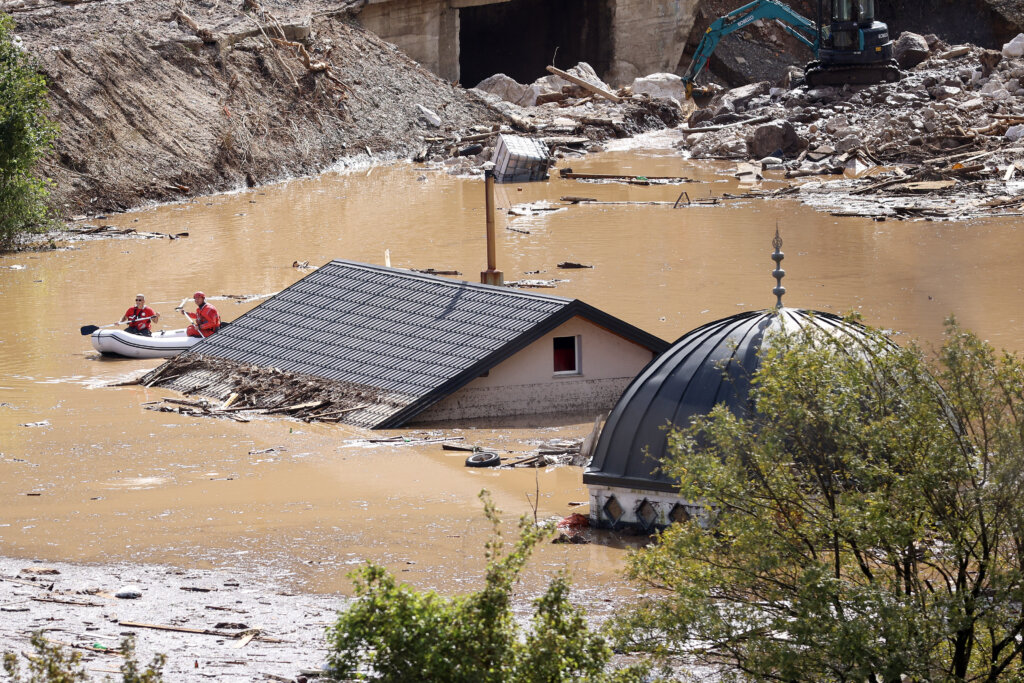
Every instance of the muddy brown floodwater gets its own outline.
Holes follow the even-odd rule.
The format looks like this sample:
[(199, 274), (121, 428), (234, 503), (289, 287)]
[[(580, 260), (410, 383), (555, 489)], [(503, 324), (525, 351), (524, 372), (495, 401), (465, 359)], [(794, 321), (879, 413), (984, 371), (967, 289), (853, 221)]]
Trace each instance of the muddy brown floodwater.
[[(77, 242), (72, 250), (0, 256), (0, 556), (51, 561), (157, 563), (196, 569), (237, 567), (309, 592), (347, 592), (346, 571), (368, 559), (383, 562), (413, 584), (452, 593), (477, 585), (487, 528), (476, 493), (487, 487), (509, 520), (531, 509), (526, 497), (539, 487), (542, 518), (577, 512), (567, 504), (587, 499), (579, 468), (484, 470), (464, 468), (464, 455), (445, 452), (436, 444), (360, 445), (358, 439), (381, 435), (352, 428), (265, 418), (246, 424), (147, 411), (142, 404), (169, 395), (165, 390), (103, 386), (155, 367), (160, 362), (99, 358), (78, 327), (117, 321), (139, 291), (165, 316), (157, 327), (181, 327), (172, 308), (200, 288), (230, 321), (256, 304), (222, 297), (274, 293), (303, 277), (294, 260), (320, 265), (336, 257), (382, 264), (389, 249), (392, 266), (457, 271), (472, 281), (485, 266), (483, 182), (400, 164), (339, 173), (110, 217), (99, 222), (162, 233), (189, 232), (189, 238)], [(663, 205), (579, 205), (533, 217), (499, 218), (498, 264), (508, 278), (566, 278), (551, 294), (577, 297), (670, 341), (710, 320), (773, 305), (770, 252), (776, 224), (784, 238), (786, 304), (835, 312), (859, 310), (869, 323), (930, 344), (941, 339), (943, 319), (950, 313), (999, 347), (1024, 351), (1024, 318), (1020, 311), (1024, 246), (1018, 222), (877, 222), (818, 214), (792, 200), (741, 200), (714, 207), (674, 209)], [(498, 207), (574, 195), (613, 201), (674, 201), (684, 189), (692, 198), (740, 191), (729, 164), (689, 163), (669, 149), (624, 149), (561, 163), (581, 172), (690, 176), (700, 182), (667, 187), (566, 181), (497, 186)], [(621, 575), (626, 543), (608, 540), (588, 545), (545, 545), (530, 570), (538, 575), (567, 566), (583, 599), (597, 604), (607, 595), (629, 595)], [(528, 419), (516, 423), (442, 426), (439, 433), (512, 450), (529, 450), (531, 440), (583, 436), (594, 416), (566, 420)], [(563, 260), (593, 265), (592, 269), (558, 270)], [(412, 428), (383, 435), (423, 436)]]

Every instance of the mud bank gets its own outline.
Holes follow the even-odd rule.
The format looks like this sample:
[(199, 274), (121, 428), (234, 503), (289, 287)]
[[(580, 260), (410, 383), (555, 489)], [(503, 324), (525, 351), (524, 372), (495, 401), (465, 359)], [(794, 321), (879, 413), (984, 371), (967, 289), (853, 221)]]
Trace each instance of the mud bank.
[[(212, 679), (225, 682), (261, 680), (314, 680), (326, 662), (326, 629), (346, 602), (341, 596), (299, 594), (283, 589), (282, 584), (230, 571), (183, 570), (178, 568), (149, 565), (75, 565), (64, 563), (41, 563), (0, 557), (0, 652), (31, 653), (30, 635), (40, 630), (48, 640), (81, 653), (90, 679), (101, 680), (118, 670), (124, 658), (116, 651), (125, 635), (134, 635), (139, 664), (148, 664), (156, 654), (166, 655), (165, 680), (173, 681)], [(119, 599), (118, 594), (140, 596)]]
[(428, 136), (480, 124), (491, 126), (502, 119), (472, 96), (435, 76), (355, 22), (344, 3), (278, 1), (239, 3), (190, 1), (171, 6), (156, 1), (118, 2), (112, 0), (72, 5), (46, 2), (0, 3), (12, 12), (26, 49), (38, 59), (50, 85), (54, 116), (62, 128), (56, 152), (43, 169), (55, 182), (55, 204), (68, 215), (111, 211), (314, 173), (355, 156), (408, 155)]

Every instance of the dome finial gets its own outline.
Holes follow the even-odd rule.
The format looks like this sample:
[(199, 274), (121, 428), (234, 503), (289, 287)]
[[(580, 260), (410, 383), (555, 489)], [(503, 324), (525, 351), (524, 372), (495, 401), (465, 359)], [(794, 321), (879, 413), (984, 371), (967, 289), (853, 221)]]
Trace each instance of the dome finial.
[(772, 241), (772, 245), (775, 250), (771, 257), (776, 264), (776, 269), (772, 272), (772, 276), (777, 280), (777, 285), (771, 292), (777, 296), (776, 310), (783, 308), (782, 297), (787, 290), (782, 285), (782, 279), (785, 275), (785, 271), (780, 266), (781, 262), (784, 258), (784, 253), (780, 250), (783, 242), (779, 233), (779, 228), (777, 223), (775, 236)]

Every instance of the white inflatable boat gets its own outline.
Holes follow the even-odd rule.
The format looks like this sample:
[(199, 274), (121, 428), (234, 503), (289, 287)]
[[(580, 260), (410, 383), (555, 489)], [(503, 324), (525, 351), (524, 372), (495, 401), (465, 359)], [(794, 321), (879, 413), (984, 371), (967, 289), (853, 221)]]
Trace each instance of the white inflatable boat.
[(92, 346), (103, 355), (113, 355), (139, 359), (172, 357), (190, 348), (200, 341), (201, 337), (188, 337), (184, 328), (183, 329), (156, 331), (149, 337), (129, 333), (121, 329), (98, 329), (90, 335)]

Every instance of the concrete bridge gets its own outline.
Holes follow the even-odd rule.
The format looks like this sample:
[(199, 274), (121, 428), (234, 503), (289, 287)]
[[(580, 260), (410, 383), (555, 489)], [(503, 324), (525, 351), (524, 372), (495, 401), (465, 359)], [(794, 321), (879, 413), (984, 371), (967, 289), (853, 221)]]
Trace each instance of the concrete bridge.
[(443, 78), (470, 88), (493, 73), (503, 73), (526, 84), (546, 74), (545, 67), (550, 64), (564, 68), (585, 60), (613, 87), (628, 84), (633, 78), (655, 72), (673, 72), (677, 67), (696, 14), (697, 0), (368, 0), (359, 16), (361, 23)]

